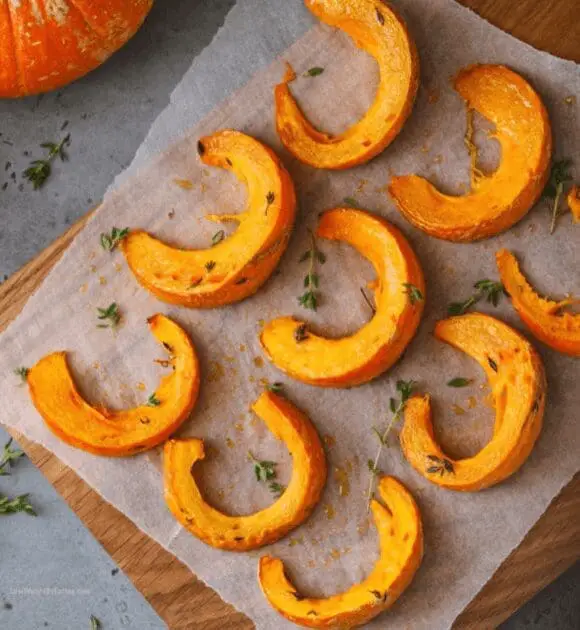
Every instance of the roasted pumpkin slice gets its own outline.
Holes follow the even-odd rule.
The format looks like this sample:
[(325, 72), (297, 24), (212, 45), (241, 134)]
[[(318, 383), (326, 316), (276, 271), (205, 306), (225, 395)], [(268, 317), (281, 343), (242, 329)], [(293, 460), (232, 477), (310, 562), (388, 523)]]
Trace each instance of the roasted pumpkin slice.
[(423, 554), (423, 531), (419, 510), (411, 494), (399, 481), (392, 477), (382, 477), (378, 485), (378, 491), (386, 506), (374, 500), (370, 503), (379, 538), (380, 556), (373, 570), (364, 581), (353, 586), (345, 592), (326, 598), (310, 598), (298, 593), (297, 589), (286, 576), (283, 563), (280, 559), (268, 556), (260, 558), (258, 578), (262, 589), (270, 604), (284, 617), (301, 626), (319, 628), (352, 628), (366, 623), (391, 606), (409, 585), (421, 563)]
[(412, 110), (419, 83), (419, 63), (415, 45), (402, 19), (383, 0), (305, 0), (305, 4), (320, 20), (345, 32), (353, 39), (356, 45), (374, 57), (379, 66), (380, 80), (374, 103), (362, 119), (343, 133), (334, 136), (318, 131), (306, 118), (300, 109), (289, 88), (289, 82), (296, 78), (293, 71), (287, 72), (283, 82), (275, 87), (276, 123), (279, 136), (286, 148), (301, 161), (317, 168), (342, 169), (365, 163), (383, 151), (396, 137)]
[(415, 333), (423, 311), (425, 291), (424, 278), (418, 261), (409, 243), (398, 229), (380, 217), (361, 210), (338, 208), (323, 213), (316, 236), (349, 243), (372, 263), (378, 278), (373, 284), (376, 308), (373, 318), (353, 335), (336, 339), (325, 338), (308, 331), (306, 324), (291, 317), (282, 317), (269, 322), (262, 331), (261, 343), (270, 360), (282, 370), (300, 381), (324, 387), (343, 387), (357, 385), (371, 380), (389, 368), (400, 356)]
[(473, 313), (439, 321), (435, 329), (436, 337), (465, 352), (477, 360), (485, 372), (490, 384), (496, 412), (494, 433), (490, 442), (475, 456), (455, 461), (444, 454), (434, 437), (429, 396), (415, 396), (408, 401), (405, 410), (405, 420), (400, 436), (403, 453), (412, 466), (422, 475), (435, 484), (452, 490), (465, 491), (478, 491), (501, 482), (519, 469), (530, 454), (541, 430), (546, 396), (546, 380), (543, 366), (537, 353), (528, 341), (506, 324), (492, 317), (478, 313)]
[(580, 186), (574, 185), (570, 190), (567, 197), (567, 201), (571, 212), (574, 218), (575, 222), (580, 222)]
[(576, 356), (580, 356), (580, 314), (574, 314), (561, 310), (568, 306), (580, 303), (579, 299), (567, 298), (560, 301), (555, 301), (539, 296), (526, 279), (520, 270), (515, 256), (507, 250), (503, 249), (496, 254), (497, 263), (502, 281), (511, 298), (512, 303), (521, 318), (529, 328), (534, 336), (557, 351)]
[(207, 219), (220, 222), (238, 222), (238, 228), (233, 234), (210, 248), (202, 250), (186, 250), (173, 247), (142, 231), (133, 231), (121, 243), (130, 268), (142, 285), (164, 301), (194, 308), (212, 308), (239, 301), (255, 293), (272, 273), (287, 245), (295, 217), (295, 192), (291, 178), (273, 151), (255, 139), (237, 131), (225, 130), (203, 138), (198, 142), (198, 150), (203, 163), (232, 170), (238, 178), (247, 184), (248, 200), (247, 210), (239, 214), (207, 215)]
[(185, 331), (174, 322), (160, 313), (148, 319), (151, 332), (169, 354), (168, 362), (173, 368), (171, 373), (163, 377), (149, 404), (121, 411), (111, 411), (101, 407), (93, 407), (79, 394), (67, 365), (65, 352), (57, 352), (44, 357), (28, 372), (27, 379), (33, 403), (51, 431), (64, 441), (73, 446), (98, 455), (111, 456), (127, 456), (150, 449), (166, 440), (188, 417), (197, 399), (200, 381), (198, 359), (193, 345)]
[(461, 70), (455, 79), (454, 86), (467, 105), (470, 124), (473, 109), (495, 124), (495, 131), (491, 136), (499, 142), (502, 154), (499, 166), (491, 175), (486, 175), (476, 168), (476, 150), (468, 133), (466, 140), (472, 157), (471, 190), (467, 195), (455, 196), (443, 194), (424, 178), (414, 175), (393, 177), (389, 191), (399, 209), (410, 222), (432, 236), (453, 241), (471, 241), (492, 236), (510, 227), (524, 217), (541, 195), (549, 175), (552, 144), (551, 129), (546, 109), (537, 93), (522, 77), (506, 67), (497, 65), (473, 65)]
[(275, 542), (307, 519), (318, 501), (325, 484), (327, 470), (324, 450), (316, 430), (310, 420), (285, 398), (270, 392), (262, 394), (252, 406), (253, 411), (262, 419), (275, 437), (283, 441), (292, 455), (293, 465), (292, 477), (286, 489), (276, 502), (263, 510), (244, 516), (233, 516), (225, 514), (211, 506), (205, 501), (195, 480), (192, 466), (205, 457), (203, 441), (196, 439), (169, 440), (164, 447), (164, 477), (166, 502), (177, 520), (192, 533), (206, 543), (214, 547), (234, 551), (247, 551)]

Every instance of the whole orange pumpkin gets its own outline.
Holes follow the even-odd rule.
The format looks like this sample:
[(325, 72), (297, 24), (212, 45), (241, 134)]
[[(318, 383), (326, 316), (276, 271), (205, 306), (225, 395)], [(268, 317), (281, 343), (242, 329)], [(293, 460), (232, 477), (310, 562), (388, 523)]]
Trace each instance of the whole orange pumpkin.
[(154, 0), (0, 0), (0, 98), (13, 98), (45, 92), (61, 87), (79, 78), (98, 66), (131, 38), (141, 25), (151, 8)]

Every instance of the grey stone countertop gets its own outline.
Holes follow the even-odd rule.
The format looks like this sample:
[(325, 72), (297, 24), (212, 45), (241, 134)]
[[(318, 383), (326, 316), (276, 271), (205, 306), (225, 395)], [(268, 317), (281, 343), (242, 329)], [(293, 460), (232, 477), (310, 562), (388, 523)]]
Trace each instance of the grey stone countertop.
[[(75, 84), (51, 94), (14, 101), (0, 101), (0, 282), (31, 259), (102, 198), (103, 194), (116, 175), (128, 165), (156, 116), (167, 105), (170, 93), (195, 56), (210, 42), (235, 0), (192, 1), (166, 0), (157, 3), (144, 27), (131, 42), (102, 67)], [(159, 630), (166, 626), (35, 467), (23, 458), (16, 463), (11, 476), (1, 478), (0, 493), (12, 496), (28, 492), (40, 515), (35, 518), (20, 514), (0, 517), (0, 630), (75, 629), (90, 628), (89, 617), (94, 614), (102, 623), (103, 630), (121, 630), (129, 626), (141, 630)], [(580, 626), (580, 564), (576, 566), (543, 591), (501, 627), (505, 630), (577, 630)], [(65, 164), (56, 163), (53, 175), (42, 190), (36, 192), (20, 175), (31, 159), (42, 156), (39, 143), (60, 139), (71, 132), (70, 161)], [(0, 446), (9, 437), (0, 429)]]

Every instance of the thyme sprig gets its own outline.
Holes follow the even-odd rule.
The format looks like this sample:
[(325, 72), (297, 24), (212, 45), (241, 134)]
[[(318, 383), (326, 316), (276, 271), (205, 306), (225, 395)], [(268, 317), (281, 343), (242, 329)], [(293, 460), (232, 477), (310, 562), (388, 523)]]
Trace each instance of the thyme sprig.
[(22, 512), (32, 516), (37, 516), (37, 514), (33, 507), (28, 500), (29, 494), (24, 494), (11, 499), (11, 498), (0, 494), (0, 515), (12, 514)]
[(105, 329), (106, 328), (111, 328), (115, 329), (121, 321), (121, 314), (118, 307), (117, 303), (113, 302), (108, 307), (104, 308), (97, 307), (97, 320), (104, 322), (109, 322), (107, 323), (102, 323), (97, 325), (97, 328)]
[(20, 366), (22, 367), (19, 367), (14, 370), (14, 374), (20, 378), (23, 384), (24, 383), (25, 383), (27, 379), (30, 370), (26, 367)]
[(281, 496), (286, 489), (286, 487), (275, 481), (277, 477), (276, 466), (276, 462), (268, 460), (258, 460), (251, 451), (248, 451), (248, 459), (254, 463), (254, 471), (257, 481), (268, 483), (269, 490), (277, 497)]
[(424, 300), (423, 294), (419, 288), (414, 285), (410, 283), (403, 283), (404, 291), (408, 296), (410, 301), (411, 305), (415, 305), (416, 303)]
[(468, 311), (471, 307), (484, 298), (495, 307), (497, 307), (502, 296), (509, 296), (502, 283), (486, 279), (475, 282), (474, 287), (477, 291), (463, 302), (454, 302), (448, 305), (448, 315), (459, 315)]
[(8, 476), (10, 467), (14, 465), (13, 463), (19, 459), (24, 456), (24, 452), (18, 449), (11, 448), (11, 447), (13, 441), (12, 437), (4, 446), (2, 456), (0, 459), (0, 476)]
[(100, 621), (96, 616), (92, 615), (90, 617), (90, 621), (91, 627), (90, 625), (90, 630), (100, 630), (102, 629), (102, 625)]
[(52, 173), (52, 163), (55, 158), (60, 158), (64, 163), (68, 158), (65, 148), (70, 145), (70, 134), (67, 134), (60, 143), (52, 142), (45, 142), (40, 145), (43, 148), (48, 150), (48, 155), (43, 159), (37, 159), (32, 161), (27, 169), (23, 173), (23, 177), (32, 183), (34, 191), (41, 188)]
[(161, 402), (157, 397), (155, 393), (154, 393), (149, 396), (149, 397), (146, 404), (150, 407), (157, 407), (161, 405)]
[(572, 180), (572, 176), (569, 171), (572, 164), (572, 160), (567, 158), (553, 162), (548, 182), (543, 192), (543, 197), (552, 200), (549, 205), (551, 213), (550, 234), (554, 233), (558, 217), (562, 214), (560, 207), (560, 202), (563, 192), (565, 182)]
[(108, 233), (101, 233), (100, 238), (100, 243), (102, 248), (106, 251), (113, 251), (117, 246), (129, 233), (129, 227), (121, 229), (113, 227), (110, 234)]
[(417, 384), (414, 380), (407, 381), (399, 380), (396, 384), (397, 391), (400, 395), (400, 399), (390, 398), (390, 408), (392, 416), (384, 431), (381, 431), (373, 426), (372, 429), (377, 436), (379, 441), (379, 446), (374, 460), (369, 459), (367, 463), (371, 475), (367, 497), (367, 511), (370, 507), (370, 502), (374, 495), (374, 490), (375, 478), (381, 473), (379, 463), (383, 448), (387, 445), (390, 432), (397, 421), (401, 418), (407, 402), (415, 390)]
[(326, 256), (317, 247), (316, 240), (313, 232), (309, 230), (311, 242), (311, 247), (300, 257), (300, 262), (309, 261), (309, 267), (308, 272), (304, 278), (304, 283), (305, 293), (298, 298), (299, 304), (305, 308), (316, 311), (318, 306), (318, 298), (319, 276), (316, 272), (316, 263), (324, 264), (326, 261)]

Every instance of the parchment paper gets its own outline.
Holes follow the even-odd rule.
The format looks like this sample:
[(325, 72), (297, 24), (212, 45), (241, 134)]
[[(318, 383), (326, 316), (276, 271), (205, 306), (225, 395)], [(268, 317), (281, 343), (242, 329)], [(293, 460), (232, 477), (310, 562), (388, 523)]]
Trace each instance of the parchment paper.
[[(541, 291), (560, 295), (579, 289), (577, 246), (580, 233), (565, 214), (553, 236), (548, 235), (549, 212), (542, 202), (510, 232), (474, 245), (451, 244), (430, 238), (405, 222), (383, 190), (392, 173), (421, 173), (451, 192), (464, 190), (468, 181), (468, 157), (463, 142), (466, 112), (448, 80), (460, 67), (473, 62), (505, 63), (523, 74), (538, 88), (549, 108), (555, 136), (556, 155), (579, 159), (578, 103), (566, 104), (564, 98), (579, 94), (579, 67), (539, 52), (509, 37), (449, 0), (397, 2), (417, 40), (422, 64), (422, 83), (415, 111), (398, 139), (372, 164), (336, 174), (301, 166), (282, 149), (274, 131), (272, 89), (283, 73), (282, 59), (291, 61), (299, 74), (315, 65), (326, 69), (320, 77), (298, 79), (293, 87), (311, 120), (334, 132), (362, 116), (372, 99), (377, 78), (375, 64), (343, 35), (318, 24), (268, 67), (191, 129), (228, 83), (227, 71), (241, 63), (219, 53), (236, 49), (252, 68), (309, 21), (304, 12), (287, 10), (288, 2), (247, 0), (232, 11), (221, 33), (187, 74), (138, 155), (129, 175), (121, 180), (1, 340), (0, 420), (50, 449), (148, 534), (183, 560), (201, 578), (265, 629), (290, 627), (266, 604), (255, 578), (259, 552), (232, 554), (207, 547), (177, 525), (163, 503), (159, 453), (118, 460), (95, 457), (65, 446), (46, 429), (12, 369), (31, 365), (46, 353), (66, 348), (82, 391), (92, 401), (114, 406), (136, 404), (154, 391), (161, 370), (152, 360), (162, 355), (146, 329), (145, 318), (158, 310), (176, 318), (192, 335), (201, 357), (203, 384), (199, 403), (181, 433), (202, 437), (216, 450), (197, 470), (210, 502), (232, 513), (247, 513), (273, 500), (266, 487), (257, 483), (246, 452), (277, 461), (282, 484), (289, 477), (290, 457), (247, 408), (268, 381), (283, 380), (288, 397), (308, 413), (327, 442), (330, 473), (323, 499), (308, 523), (266, 551), (285, 559), (298, 586), (313, 594), (330, 594), (362, 579), (377, 557), (375, 529), (367, 523), (364, 494), (369, 480), (366, 462), (378, 448), (371, 426), (384, 426), (396, 379), (416, 379), (434, 398), (437, 427), (445, 448), (454, 456), (474, 453), (490, 437), (493, 412), (484, 402), (488, 393), (482, 373), (471, 360), (432, 338), (433, 323), (445, 315), (447, 303), (468, 297), (476, 279), (497, 277), (493, 253), (506, 246), (522, 257), (525, 271)], [(476, 494), (451, 493), (430, 485), (405, 463), (395, 438), (383, 453), (380, 468), (404, 481), (419, 500), (426, 531), (426, 558), (413, 584), (395, 607), (368, 627), (447, 628), (578, 469), (580, 433), (577, 428), (579, 363), (535, 343), (545, 362), (550, 384), (544, 430), (533, 454), (520, 472), (498, 487)], [(143, 228), (185, 247), (207, 247), (217, 227), (203, 219), (204, 213), (242, 210), (244, 188), (225, 172), (200, 166), (194, 149), (197, 136), (230, 126), (259, 137), (279, 151), (296, 182), (301, 210), (295, 232), (278, 274), (252, 299), (222, 310), (190, 311), (161, 304), (136, 284), (119, 252), (110, 255), (99, 248), (99, 234), (114, 226)], [(321, 306), (316, 316), (297, 306), (306, 266), (297, 263), (320, 211), (341, 203), (345, 196), (401, 226), (417, 251), (426, 274), (428, 300), (424, 321), (404, 357), (389, 373), (367, 385), (351, 390), (322, 390), (290, 381), (269, 364), (259, 349), (257, 337), (262, 321), (285, 313), (303, 317), (329, 335), (343, 334), (362, 325), (370, 314), (358, 288), (372, 278), (371, 266), (346, 246), (320, 242), (328, 260), (321, 269)], [(118, 301), (125, 321), (117, 333), (96, 328), (96, 307)], [(506, 300), (496, 309), (481, 303), (481, 309), (523, 328)], [(444, 384), (455, 376), (475, 377), (474, 386), (454, 391)], [(488, 168), (496, 157), (491, 141), (483, 140)], [(191, 191), (176, 185), (175, 178), (191, 180)], [(167, 149), (148, 163), (152, 150)], [(230, 78), (237, 87), (242, 71)]]

